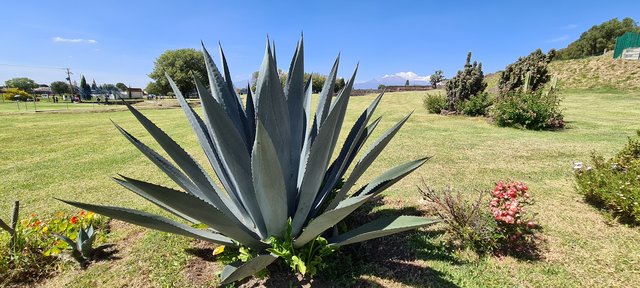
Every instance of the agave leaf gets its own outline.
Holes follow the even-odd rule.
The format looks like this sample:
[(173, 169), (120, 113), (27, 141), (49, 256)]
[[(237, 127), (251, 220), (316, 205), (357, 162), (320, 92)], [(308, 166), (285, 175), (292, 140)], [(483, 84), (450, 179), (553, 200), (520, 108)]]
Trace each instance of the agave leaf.
[(188, 177), (166, 159), (156, 152), (151, 149), (121, 127), (112, 121), (115, 126), (128, 140), (164, 172), (168, 176), (176, 183), (188, 193), (196, 195), (202, 195), (201, 191), (191, 181)]
[(301, 151), (303, 147), (304, 139), (306, 135), (306, 124), (304, 103), (306, 96), (305, 92), (304, 65), (304, 54), (303, 39), (301, 38), (298, 44), (290, 65), (287, 79), (285, 85), (285, 97), (288, 105), (290, 129), (290, 162), (289, 166), (292, 171), (287, 190), (288, 194), (288, 205), (295, 207), (295, 201), (297, 194), (297, 180), (299, 174), (296, 168), (300, 167)]
[(251, 88), (249, 84), (247, 84), (247, 94), (246, 103), (245, 107), (246, 107), (245, 113), (247, 120), (247, 132), (248, 138), (249, 143), (253, 143), (255, 139), (254, 140), (256, 126), (255, 111), (254, 100), (253, 100)]
[[(315, 142), (312, 144), (303, 179), (300, 188), (298, 206), (294, 215), (292, 223), (293, 236), (297, 236), (308, 219), (307, 218), (317, 195), (322, 181), (325, 172), (339, 135), (344, 115), (348, 102), (350, 94), (350, 88), (353, 84), (351, 80), (341, 92), (333, 108), (330, 112), (325, 122), (321, 127)], [(356, 69), (351, 79), (355, 78)]]
[(223, 268), (221, 275), (221, 283), (222, 285), (234, 282), (235, 281), (243, 279), (256, 273), (267, 267), (270, 264), (275, 261), (279, 257), (272, 254), (267, 254), (263, 255), (260, 255), (252, 259), (245, 263), (239, 262), (233, 263), (228, 265)]
[(316, 111), (315, 121), (318, 128), (321, 127), (328, 116), (331, 104), (333, 92), (337, 75), (337, 72), (339, 64), (340, 55), (338, 55), (335, 61), (329, 74), (326, 79), (319, 97), (317, 106)]
[(431, 219), (423, 217), (411, 216), (392, 216), (375, 220), (352, 230), (329, 239), (330, 246), (337, 247), (381, 237), (421, 227), (437, 223), (441, 221), (440, 219)]
[(83, 227), (80, 227), (80, 228), (77, 235), (76, 242), (77, 249), (80, 251), (82, 251), (82, 244), (89, 238), (86, 232)]
[(63, 241), (67, 243), (73, 250), (78, 249), (76, 248), (76, 244), (74, 241), (67, 237), (63, 235), (56, 233), (54, 233), (54, 236)]
[(349, 198), (341, 202), (335, 209), (326, 212), (309, 222), (309, 223), (304, 229), (302, 233), (294, 240), (294, 247), (298, 248), (303, 246), (314, 239), (319, 235), (342, 220), (359, 207), (370, 199), (373, 195), (364, 195), (362, 196)]
[(94, 228), (92, 224), (91, 223), (87, 229), (87, 234), (89, 238), (90, 239), (94, 237), (95, 237), (96, 234)]
[(256, 135), (256, 139), (253, 150), (252, 161), (253, 183), (257, 198), (266, 226), (268, 236), (282, 237), (287, 222), (288, 214), (288, 208), (287, 193), (281, 168), (277, 157), (276, 150), (267, 132), (261, 122), (262, 121), (258, 121)]
[(136, 210), (126, 208), (88, 204), (84, 203), (69, 201), (57, 199), (65, 203), (79, 208), (97, 213), (136, 225), (146, 227), (152, 229), (184, 236), (222, 245), (226, 245), (234, 247), (237, 246), (232, 239), (222, 235), (197, 229), (191, 227), (160, 216)]
[[(247, 134), (247, 142), (252, 143), (254, 139), (251, 139), (252, 135), (250, 135), (249, 130), (247, 118), (243, 108), (241, 100), (238, 94), (236, 93), (231, 77), (227, 61), (221, 45), (222, 44), (218, 43), (220, 56), (222, 63), (223, 70), (225, 82), (227, 86), (228, 91), (234, 96), (236, 109), (237, 109), (241, 124), (243, 128), (242, 130)], [(229, 103), (230, 106), (234, 104)]]
[(372, 195), (374, 196), (379, 194), (389, 187), (397, 182), (413, 171), (421, 166), (431, 158), (429, 157), (424, 157), (419, 159), (402, 164), (388, 170), (366, 185), (357, 192), (356, 191), (356, 195)]
[(308, 124), (311, 119), (311, 112), (312, 88), (312, 79), (311, 74), (307, 81), (305, 91), (305, 96), (303, 102), (304, 111), (303, 120), (304, 123), (303, 126), (306, 132), (304, 135), (302, 149), (300, 153), (300, 161), (298, 166), (297, 187), (299, 188), (304, 175), (306, 169), (306, 165), (309, 154), (312, 141), (314, 140), (317, 133), (317, 129), (315, 124), (308, 128)]
[(395, 135), (407, 120), (411, 114), (408, 114), (375, 141), (361, 159), (355, 166), (353, 170), (330, 204), (327, 209), (333, 209), (341, 201), (345, 198), (347, 194), (356, 182), (364, 173)]
[[(222, 75), (215, 64), (212, 58), (202, 42), (202, 51), (204, 58), (210, 85), (211, 93), (226, 113), (238, 130), (242, 131), (243, 129), (242, 121), (237, 107), (238, 103), (237, 96), (232, 94), (233, 88), (230, 91)], [(231, 83), (228, 84), (233, 87)]]
[(122, 176), (126, 181), (142, 190), (159, 201), (163, 202), (184, 214), (186, 214), (193, 218), (226, 235), (242, 243), (251, 247), (259, 247), (263, 244), (257, 240), (257, 236), (251, 231), (244, 226), (232, 215), (228, 216), (205, 201), (195, 196), (166, 187), (145, 182), (129, 178)]
[[(346, 139), (338, 156), (331, 165), (326, 175), (321, 191), (315, 201), (314, 206), (315, 208), (319, 208), (325, 201), (342, 176), (346, 171), (352, 160), (358, 152), (359, 144), (364, 141), (361, 139), (367, 136), (365, 132), (367, 126), (366, 126), (382, 97), (384, 93), (381, 93), (360, 116), (353, 125)], [(312, 215), (316, 214), (317, 210), (314, 209), (314, 213)]]
[(133, 192), (137, 194), (147, 200), (153, 203), (167, 211), (173, 214), (194, 224), (199, 223), (199, 221), (175, 209), (169, 205), (154, 198), (142, 190), (124, 180), (116, 178), (112, 178), (115, 182)]
[(296, 189), (295, 184), (294, 170), (289, 168), (291, 164), (291, 144), (290, 115), (287, 102), (279, 78), (277, 68), (275, 65), (269, 44), (267, 44), (265, 55), (259, 74), (256, 93), (256, 109), (257, 119), (262, 122), (275, 147), (285, 181), (285, 186), (288, 193), (294, 194)]
[(131, 105), (126, 104), (130, 111), (161, 146), (165, 151), (193, 182), (198, 187), (200, 196), (208, 200), (217, 207), (221, 207), (225, 205), (221, 197), (225, 197), (221, 190), (203, 170), (201, 166), (177, 143), (156, 125)]
[(196, 78), (196, 86), (200, 95), (207, 121), (207, 127), (210, 135), (214, 141), (217, 153), (221, 158), (224, 170), (228, 171), (229, 180), (235, 192), (258, 230), (260, 235), (264, 235), (266, 229), (256, 200), (252, 182), (251, 171), (251, 163), (250, 156), (241, 134), (233, 125), (231, 121), (220, 105), (213, 98)]
[(179, 102), (179, 103), (186, 115), (188, 120), (197, 136), (200, 143), (205, 153), (216, 174), (225, 188), (234, 204), (229, 204), (226, 196), (219, 194), (219, 196), (233, 213), (240, 216), (244, 223), (247, 225), (251, 220), (239, 199), (234, 187), (230, 183), (230, 177), (227, 172), (223, 167), (222, 161), (216, 151), (214, 142), (210, 136), (206, 126), (202, 120), (188, 104), (182, 94), (177, 87), (172, 79), (166, 74), (167, 78)]

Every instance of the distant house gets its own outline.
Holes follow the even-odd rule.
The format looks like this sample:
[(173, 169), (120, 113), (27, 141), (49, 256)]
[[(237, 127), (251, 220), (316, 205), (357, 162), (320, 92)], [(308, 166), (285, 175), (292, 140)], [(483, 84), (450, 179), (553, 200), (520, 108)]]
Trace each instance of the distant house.
[(124, 92), (122, 96), (125, 99), (142, 99), (144, 96), (144, 92), (142, 88), (127, 88)]
[(48, 85), (44, 84), (39, 84), (39, 87), (36, 88), (32, 90), (33, 94), (37, 94), (40, 97), (47, 98), (52, 94), (52, 90), (51, 89)]

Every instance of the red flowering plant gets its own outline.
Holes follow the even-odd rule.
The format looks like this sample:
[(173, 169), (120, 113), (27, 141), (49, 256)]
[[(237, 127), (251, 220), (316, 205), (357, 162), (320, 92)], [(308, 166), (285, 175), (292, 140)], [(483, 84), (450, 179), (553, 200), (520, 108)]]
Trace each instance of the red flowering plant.
[(56, 263), (60, 263), (55, 255), (60, 254), (63, 250), (68, 249), (68, 245), (63, 241), (58, 240), (54, 235), (59, 234), (75, 239), (80, 227), (88, 227), (90, 223), (96, 228), (98, 240), (103, 242), (108, 226), (108, 218), (89, 212), (81, 211), (70, 215), (63, 212), (59, 212), (46, 216), (31, 214), (20, 221), (16, 228), (16, 234), (14, 244), (9, 246), (10, 240), (8, 233), (0, 233), (0, 287), (16, 282), (21, 282), (27, 279), (36, 280), (47, 275), (56, 269)]
[(532, 240), (530, 236), (541, 230), (541, 228), (534, 220), (534, 214), (528, 212), (526, 206), (533, 204), (533, 202), (528, 191), (529, 189), (523, 182), (515, 181), (507, 183), (499, 181), (496, 185), (493, 191), (493, 197), (489, 205), (492, 214), (497, 224), (496, 233), (500, 235), (502, 239), (504, 249), (515, 249), (515, 252), (524, 252), (528, 243)]
[[(65, 249), (67, 244), (57, 239), (53, 234), (59, 234), (67, 236), (74, 240), (81, 226), (85, 228), (92, 224), (99, 231), (104, 231), (107, 227), (108, 218), (98, 215), (91, 212), (81, 211), (75, 214), (69, 215), (62, 212), (56, 212), (50, 217), (41, 217), (36, 214), (32, 214), (27, 218), (22, 220), (20, 224), (19, 231), (28, 246), (43, 252), (46, 256), (59, 254), (61, 250)], [(101, 233), (100, 237), (104, 237), (104, 233)]]

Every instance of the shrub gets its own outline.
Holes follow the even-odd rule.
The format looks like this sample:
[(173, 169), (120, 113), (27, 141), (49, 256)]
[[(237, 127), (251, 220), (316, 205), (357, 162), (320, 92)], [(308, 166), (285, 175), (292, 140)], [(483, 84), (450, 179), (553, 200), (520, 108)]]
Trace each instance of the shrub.
[(577, 163), (574, 168), (574, 172), (577, 190), (584, 195), (586, 200), (609, 211), (614, 217), (618, 217), (624, 222), (632, 223), (638, 225), (640, 222), (640, 130), (635, 138), (630, 137), (627, 144), (620, 152), (610, 159), (606, 160), (601, 156), (593, 154), (591, 158), (591, 166), (584, 167), (582, 163)]
[(423, 104), (426, 109), (430, 113), (440, 114), (441, 112), (442, 111), (447, 109), (447, 100), (446, 96), (438, 93), (428, 93), (423, 99)]
[(26, 92), (17, 88), (6, 88), (4, 93), (3, 96), (5, 100), (12, 100), (10, 101), (16, 100), (15, 96), (18, 95), (18, 99), (21, 101), (25, 101), (30, 98), (29, 94)]
[(522, 255), (536, 251), (535, 233), (541, 231), (541, 227), (535, 222), (531, 213), (527, 211), (526, 206), (531, 205), (532, 201), (528, 192), (528, 188), (524, 183), (516, 182), (505, 183), (499, 180), (494, 189), (489, 203), (485, 199), (486, 191), (479, 191), (476, 200), (468, 198), (460, 192), (453, 192), (451, 188), (447, 189), (440, 193), (434, 191), (424, 185), (424, 189), (418, 188), (424, 198), (430, 205), (431, 210), (445, 221), (448, 243), (455, 248), (468, 248), (481, 255), (489, 253), (499, 254)]
[(484, 92), (477, 95), (472, 96), (469, 100), (460, 102), (457, 106), (460, 112), (465, 115), (472, 116), (480, 116), (487, 115), (489, 107), (493, 104), (487, 92)]
[(564, 127), (563, 116), (559, 107), (560, 99), (554, 92), (544, 93), (540, 91), (529, 93), (512, 93), (505, 95), (499, 96), (494, 103), (492, 116), (498, 126), (505, 127), (515, 127), (534, 130), (549, 129), (560, 129)]
[(488, 194), (486, 191), (479, 191), (476, 200), (470, 200), (460, 192), (455, 192), (450, 188), (444, 190), (440, 193), (435, 191), (423, 184), (424, 189), (417, 187), (425, 200), (430, 204), (430, 208), (436, 215), (444, 220), (448, 236), (447, 242), (451, 245), (457, 248), (469, 248), (480, 254), (484, 254), (489, 253), (497, 247), (496, 227), (496, 223), (488, 209), (486, 209), (486, 201), (484, 196)]
[[(227, 265), (221, 273), (222, 284), (234, 282), (262, 270), (278, 259), (295, 261), (295, 271), (302, 271), (299, 261), (281, 255), (296, 255), (295, 251), (311, 251), (319, 236), (325, 237), (331, 249), (432, 224), (440, 220), (411, 216), (395, 216), (380, 218), (343, 233), (331, 233), (336, 225), (352, 212), (425, 163), (427, 157), (396, 166), (357, 190), (352, 190), (356, 182), (409, 117), (404, 118), (382, 135), (357, 163), (349, 176), (345, 175), (377, 123), (368, 123), (383, 95), (379, 95), (355, 122), (339, 153), (333, 153), (337, 145), (355, 78), (355, 72), (332, 102), (339, 58), (335, 63), (321, 91), (314, 117), (311, 113), (312, 82), (304, 77), (302, 38), (295, 51), (283, 90), (271, 45), (267, 45), (263, 63), (258, 76), (255, 99), (249, 90), (245, 105), (235, 93), (224, 54), (220, 52), (224, 74), (220, 72), (204, 47), (203, 52), (210, 84), (208, 89), (195, 77), (195, 82), (204, 112), (198, 115), (188, 104), (171, 78), (167, 74), (167, 79), (198, 138), (216, 177), (210, 175), (179, 145), (139, 111), (127, 104), (130, 111), (175, 162), (176, 166), (116, 124), (117, 129), (136, 147), (182, 188), (185, 192), (123, 176), (117, 183), (188, 222), (205, 225), (210, 229), (201, 229), (157, 215), (125, 208), (64, 201), (69, 204), (141, 226), (232, 247), (244, 246), (257, 255), (244, 263), (238, 262)], [(317, 259), (313, 257), (297, 258), (309, 269)], [(287, 229), (290, 220), (291, 232)]]
[(446, 89), (448, 104), (448, 110), (452, 112), (460, 112), (458, 105), (468, 100), (473, 96), (480, 94), (486, 89), (487, 85), (484, 81), (484, 77), (482, 69), (482, 64), (475, 61), (471, 65), (471, 52), (469, 52), (463, 70), (459, 70), (455, 76), (446, 83)]
[(533, 220), (533, 215), (527, 211), (526, 206), (531, 205), (532, 201), (528, 192), (528, 188), (524, 183), (515, 181), (506, 184), (499, 180), (493, 191), (493, 197), (489, 205), (493, 216), (497, 224), (496, 232), (500, 237), (501, 252), (508, 254), (513, 252), (520, 253), (526, 251), (531, 242), (531, 236), (542, 228)]

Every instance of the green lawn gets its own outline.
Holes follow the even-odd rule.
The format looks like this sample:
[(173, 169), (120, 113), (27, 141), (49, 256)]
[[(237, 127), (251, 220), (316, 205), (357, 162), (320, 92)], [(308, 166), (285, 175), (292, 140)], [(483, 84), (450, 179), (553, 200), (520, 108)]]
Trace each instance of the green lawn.
[[(547, 248), (541, 261), (524, 261), (511, 258), (489, 258), (478, 262), (452, 261), (446, 251), (435, 253), (419, 233), (412, 236), (410, 246), (422, 250), (414, 256), (370, 263), (361, 278), (369, 284), (398, 287), (408, 286), (477, 287), (497, 286), (574, 287), (632, 286), (640, 281), (640, 229), (611, 222), (574, 191), (571, 174), (572, 161), (587, 161), (592, 150), (611, 157), (640, 126), (640, 93), (570, 91), (563, 93), (567, 130), (554, 132), (528, 131), (496, 127), (483, 118), (451, 117), (428, 114), (422, 106), (423, 92), (388, 93), (375, 114), (384, 115), (374, 138), (415, 108), (414, 114), (361, 181), (365, 183), (388, 168), (425, 155), (435, 156), (426, 165), (386, 191), (385, 208), (397, 208), (401, 205), (418, 205), (420, 198), (416, 189), (422, 178), (433, 187), (441, 188), (447, 185), (469, 192), (489, 188), (499, 179), (522, 180), (528, 184), (537, 203), (533, 207), (544, 230)], [(0, 103), (0, 141), (3, 145), (0, 160), (1, 184), (0, 189), (0, 217), (7, 218), (13, 199), (20, 199), (24, 204), (23, 215), (34, 213), (45, 214), (73, 208), (54, 201), (54, 197), (158, 211), (156, 207), (115, 184), (110, 178), (118, 173), (170, 186), (177, 187), (118, 133), (109, 120), (113, 120), (154, 148), (158, 147), (129, 113), (124, 111), (109, 111), (55, 113), (17, 113), (16, 103)], [(67, 271), (42, 283), (44, 287), (118, 286), (145, 287), (186, 286), (193, 257), (182, 251), (193, 244), (190, 240), (120, 224), (115, 226), (109, 240), (120, 244), (119, 260), (94, 264), (85, 271)], [(180, 109), (163, 109), (142, 111), (201, 161), (205, 158)], [(359, 114), (373, 100), (373, 96), (352, 97), (342, 136)], [(93, 111), (91, 104), (69, 104), (82, 110)], [(216, 275), (203, 275), (215, 283)], [(443, 253), (448, 257), (435, 257)]]

